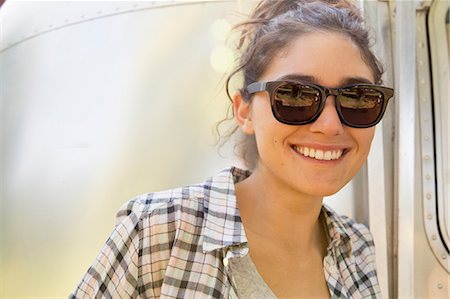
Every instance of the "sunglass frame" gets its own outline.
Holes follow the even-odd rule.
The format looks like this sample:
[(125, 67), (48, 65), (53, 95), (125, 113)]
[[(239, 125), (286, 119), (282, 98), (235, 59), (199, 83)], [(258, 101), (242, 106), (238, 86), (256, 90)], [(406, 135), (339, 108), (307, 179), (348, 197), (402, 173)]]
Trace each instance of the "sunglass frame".
[[(282, 81), (265, 81), (251, 83), (247, 86), (246, 90), (249, 95), (262, 91), (267, 91), (269, 94), (272, 112), (274, 116), (279, 122), (290, 125), (305, 125), (314, 122), (319, 117), (323, 110), (325, 102), (329, 95), (335, 96), (335, 104), (336, 110), (341, 122), (347, 126), (355, 128), (368, 128), (374, 126), (380, 122), (386, 110), (387, 104), (394, 94), (394, 90), (391, 88), (379, 85), (367, 84), (356, 84), (348, 85), (337, 88), (327, 88), (317, 84), (294, 81), (284, 80)], [(314, 116), (307, 120), (303, 121), (290, 121), (282, 118), (276, 111), (274, 92), (284, 84), (294, 84), (305, 85), (317, 89), (321, 94), (320, 104)], [(355, 124), (347, 121), (344, 117), (341, 109), (340, 96), (344, 90), (353, 87), (371, 88), (382, 93), (383, 97), (382, 104), (379, 114), (375, 120), (367, 124)]]

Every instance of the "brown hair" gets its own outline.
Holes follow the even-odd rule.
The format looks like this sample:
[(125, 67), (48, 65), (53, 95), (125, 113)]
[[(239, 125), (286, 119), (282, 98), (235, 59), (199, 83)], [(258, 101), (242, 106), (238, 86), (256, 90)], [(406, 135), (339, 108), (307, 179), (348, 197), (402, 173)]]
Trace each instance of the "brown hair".
[[(237, 65), (226, 80), (226, 90), (229, 100), (233, 101), (230, 95), (230, 82), (235, 75), (242, 72), (243, 78), (242, 86), (239, 90), (246, 101), (252, 100), (246, 92), (245, 87), (251, 83), (257, 81), (275, 55), (290, 45), (293, 40), (301, 34), (320, 31), (341, 33), (347, 35), (360, 49), (362, 59), (371, 69), (377, 84), (381, 83), (381, 76), (383, 72), (382, 65), (371, 50), (370, 36), (360, 11), (350, 0), (263, 0), (255, 8), (247, 20), (234, 26), (233, 30), (240, 32), (240, 38), (236, 48), (241, 53)], [(258, 158), (255, 136), (243, 135), (236, 124), (227, 132), (221, 136), (221, 144), (225, 143), (235, 133), (239, 134), (235, 147), (236, 154), (243, 159), (249, 169), (255, 168)], [(230, 115), (226, 120), (233, 119)]]

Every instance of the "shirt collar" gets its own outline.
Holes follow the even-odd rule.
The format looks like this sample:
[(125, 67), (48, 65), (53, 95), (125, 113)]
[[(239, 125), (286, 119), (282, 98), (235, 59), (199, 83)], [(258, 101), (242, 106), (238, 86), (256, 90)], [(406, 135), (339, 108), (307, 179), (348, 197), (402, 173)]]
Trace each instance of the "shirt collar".
[(223, 171), (206, 181), (205, 186), (205, 191), (204, 211), (205, 215), (203, 237), (203, 250), (207, 252), (232, 245), (236, 245), (247, 242), (236, 199), (234, 184), (241, 181), (250, 176), (250, 171), (244, 170), (234, 167)]
[(349, 219), (345, 216), (340, 216), (331, 208), (323, 203), (321, 216), (325, 217), (325, 221), (327, 228), (328, 234), (330, 238), (330, 241), (327, 249), (330, 250), (339, 247), (342, 253), (346, 254), (347, 256), (351, 256), (352, 252), (351, 237), (349, 234), (348, 224), (344, 223), (343, 219)]
[[(205, 184), (205, 192), (204, 211), (205, 215), (203, 237), (203, 250), (207, 252), (234, 245), (239, 245), (247, 242), (237, 203), (234, 185), (250, 176), (250, 171), (233, 167), (223, 171), (207, 180)], [(320, 215), (324, 217), (330, 241), (328, 251), (333, 248), (340, 247), (342, 253), (350, 256), (352, 252), (350, 237), (341, 216), (337, 215), (335, 211), (328, 206), (324, 204)]]

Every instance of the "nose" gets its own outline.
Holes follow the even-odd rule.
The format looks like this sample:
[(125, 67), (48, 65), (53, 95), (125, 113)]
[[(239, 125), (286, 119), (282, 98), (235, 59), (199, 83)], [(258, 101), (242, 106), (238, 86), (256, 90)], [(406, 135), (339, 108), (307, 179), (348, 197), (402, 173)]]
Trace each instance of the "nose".
[(310, 126), (310, 131), (317, 133), (321, 133), (326, 135), (333, 136), (339, 135), (343, 133), (344, 128), (337, 113), (335, 103), (335, 96), (331, 95), (327, 97), (325, 102), (324, 107), (320, 115)]

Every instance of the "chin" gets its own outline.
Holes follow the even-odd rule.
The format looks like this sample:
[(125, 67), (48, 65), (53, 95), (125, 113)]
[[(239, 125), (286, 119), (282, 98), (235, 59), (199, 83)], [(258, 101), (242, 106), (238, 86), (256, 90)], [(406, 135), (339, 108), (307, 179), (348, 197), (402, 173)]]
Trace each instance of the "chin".
[(322, 196), (326, 197), (327, 196), (331, 196), (335, 194), (341, 190), (342, 188), (341, 189), (331, 190), (322, 194)]
[(328, 185), (326, 186), (319, 186), (315, 185), (311, 190), (306, 190), (308, 191), (307, 193), (314, 196), (323, 197), (330, 196), (335, 194), (341, 190), (345, 185), (333, 186)]

